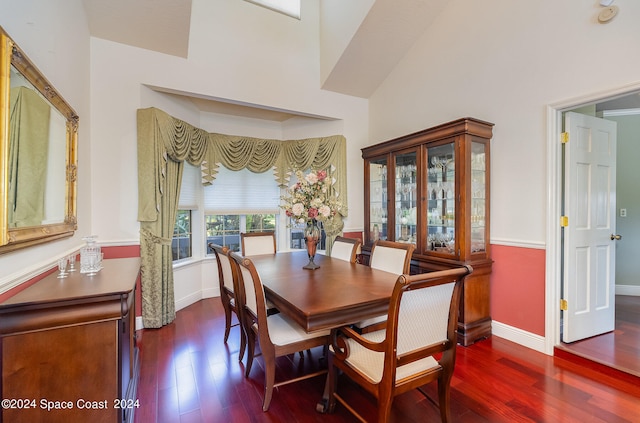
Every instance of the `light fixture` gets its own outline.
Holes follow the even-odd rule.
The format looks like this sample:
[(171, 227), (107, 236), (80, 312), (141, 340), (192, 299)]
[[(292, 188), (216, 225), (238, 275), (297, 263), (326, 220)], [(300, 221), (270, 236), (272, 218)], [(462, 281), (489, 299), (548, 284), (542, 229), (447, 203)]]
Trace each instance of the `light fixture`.
[[(598, 15), (598, 21), (601, 23), (606, 23), (612, 20), (617, 14), (619, 9), (618, 6), (613, 5), (615, 6), (608, 6), (601, 10), (599, 14)], [(606, 0), (601, 0), (601, 3), (609, 1), (609, 5), (612, 1)]]

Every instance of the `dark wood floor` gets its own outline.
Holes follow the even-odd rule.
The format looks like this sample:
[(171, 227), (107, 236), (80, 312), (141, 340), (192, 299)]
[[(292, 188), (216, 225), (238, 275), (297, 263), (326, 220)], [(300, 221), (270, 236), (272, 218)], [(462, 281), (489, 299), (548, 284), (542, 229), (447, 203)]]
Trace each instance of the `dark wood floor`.
[[(357, 421), (339, 404), (334, 415), (317, 414), (315, 405), (322, 395), (324, 377), (318, 377), (275, 389), (270, 409), (266, 414), (261, 411), (263, 384), (262, 360), (258, 358), (259, 365), (254, 365), (249, 380), (243, 377), (244, 366), (238, 362), (238, 329), (233, 327), (228, 346), (223, 343), (224, 320), (219, 298), (211, 298), (196, 303), (178, 312), (175, 322), (161, 329), (144, 331), (138, 336), (141, 355), (141, 374), (138, 391), (141, 406), (136, 412), (136, 423), (245, 422), (352, 422)], [(581, 422), (640, 422), (640, 380), (627, 380), (600, 373), (567, 360), (542, 354), (494, 336), (468, 347), (458, 347), (457, 363), (452, 385), (452, 408), (453, 422)], [(393, 405), (391, 421), (398, 423), (439, 421), (438, 409), (419, 392), (415, 391), (398, 396)], [(316, 348), (302, 360), (297, 356), (280, 359), (277, 377), (316, 368), (321, 351)], [(371, 398), (344, 379), (340, 380), (340, 389), (368, 419), (374, 420), (375, 406)], [(428, 388), (432, 396), (435, 390)]]
[(616, 295), (616, 314), (615, 331), (569, 344), (562, 344), (561, 348), (567, 351), (589, 359), (599, 363), (640, 377), (640, 296), (626, 296)]

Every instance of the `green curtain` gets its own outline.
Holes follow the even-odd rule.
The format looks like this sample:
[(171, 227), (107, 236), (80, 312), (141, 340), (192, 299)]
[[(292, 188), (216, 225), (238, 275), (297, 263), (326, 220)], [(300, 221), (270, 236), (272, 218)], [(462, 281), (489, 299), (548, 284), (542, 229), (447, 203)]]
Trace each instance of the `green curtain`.
[(342, 218), (347, 216), (346, 163), (346, 140), (342, 135), (286, 141), (209, 133), (155, 108), (146, 108), (137, 111), (138, 140), (138, 219), (141, 223), (142, 308), (144, 327), (158, 327), (170, 323), (175, 317), (171, 245), (184, 160), (201, 168), (203, 185), (208, 185), (214, 182), (220, 164), (232, 170), (247, 168), (259, 174), (274, 169), (274, 178), (281, 187), (287, 187), (291, 175), (295, 170), (316, 169), (330, 169), (336, 195), (344, 207), (331, 225), (325, 225), (328, 254), (335, 236), (343, 230)]
[(45, 192), (49, 144), (49, 134), (50, 106), (38, 93), (31, 89), (22, 86), (12, 88), (10, 92), (10, 136), (9, 159), (8, 227), (12, 228), (41, 225), (44, 218)]

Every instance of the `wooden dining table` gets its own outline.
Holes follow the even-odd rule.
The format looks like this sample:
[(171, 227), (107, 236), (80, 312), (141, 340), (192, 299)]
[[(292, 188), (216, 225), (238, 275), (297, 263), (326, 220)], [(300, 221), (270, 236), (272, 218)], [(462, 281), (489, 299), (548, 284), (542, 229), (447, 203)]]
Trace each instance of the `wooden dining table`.
[(387, 313), (390, 299), (398, 275), (323, 255), (316, 255), (314, 261), (321, 267), (314, 270), (302, 269), (308, 262), (308, 256), (305, 250), (248, 257), (253, 261), (262, 281), (266, 297), (280, 311), (298, 323), (308, 332), (324, 329), (336, 328)]

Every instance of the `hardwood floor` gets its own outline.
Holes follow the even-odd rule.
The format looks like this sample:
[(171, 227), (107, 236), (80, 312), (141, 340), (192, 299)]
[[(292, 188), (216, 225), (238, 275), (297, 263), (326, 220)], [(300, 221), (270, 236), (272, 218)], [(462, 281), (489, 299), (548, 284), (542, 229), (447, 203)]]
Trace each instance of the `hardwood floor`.
[[(142, 331), (138, 336), (141, 353), (141, 375), (138, 388), (138, 396), (141, 406), (136, 412), (137, 423), (246, 422), (353, 422), (357, 420), (338, 404), (335, 414), (325, 415), (315, 412), (315, 406), (323, 392), (324, 376), (283, 386), (275, 390), (270, 410), (264, 414), (261, 409), (263, 385), (262, 359), (258, 358), (248, 379), (244, 377), (244, 365), (238, 362), (238, 327), (232, 328), (228, 346), (223, 343), (224, 319), (219, 298), (210, 298), (194, 304), (178, 312), (175, 322), (160, 329)], [(459, 346), (455, 373), (452, 382), (452, 422), (581, 422), (638, 422), (640, 418), (640, 380), (627, 380), (604, 374), (564, 359), (545, 355), (494, 336), (468, 347)], [(390, 421), (398, 423), (439, 421), (439, 413), (435, 405), (415, 390), (399, 396), (394, 402)], [(315, 349), (303, 359), (296, 355), (279, 359), (276, 379), (317, 368), (321, 350)], [(374, 420), (375, 404), (369, 396), (345, 379), (341, 379), (339, 389), (367, 419)], [(435, 399), (434, 386), (425, 390)]]
[(561, 344), (561, 349), (610, 367), (640, 377), (640, 296), (626, 296), (616, 295), (616, 319), (614, 331), (570, 344)]

